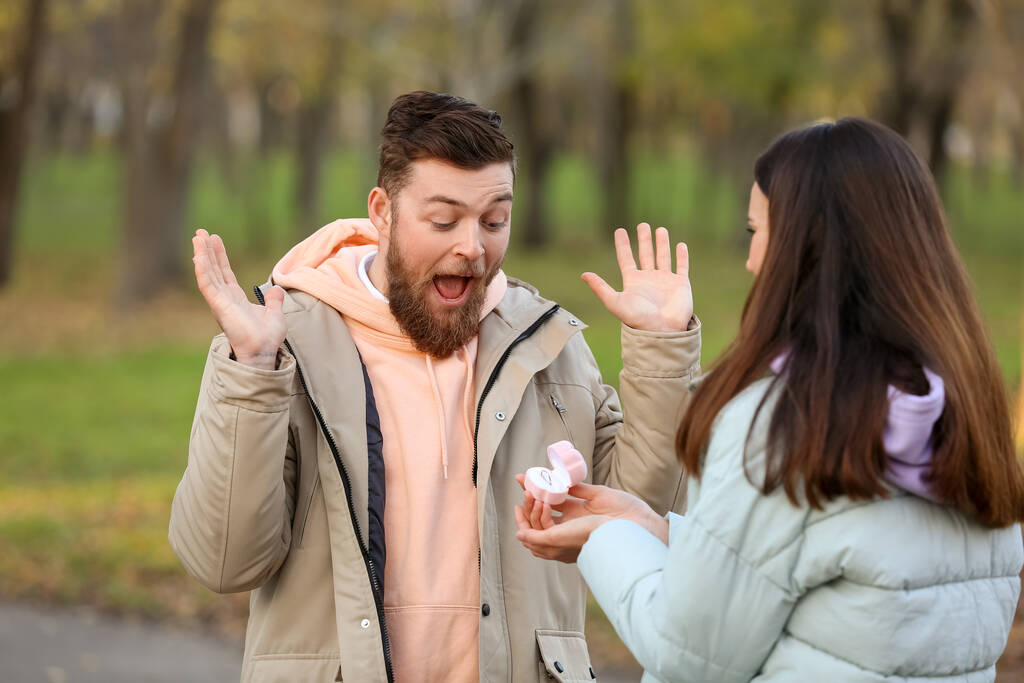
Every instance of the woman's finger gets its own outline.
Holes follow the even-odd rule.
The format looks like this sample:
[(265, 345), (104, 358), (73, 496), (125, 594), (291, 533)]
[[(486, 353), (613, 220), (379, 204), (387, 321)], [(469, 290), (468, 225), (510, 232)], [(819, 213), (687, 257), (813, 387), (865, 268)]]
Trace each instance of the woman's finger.
[[(528, 520), (521, 506), (514, 506), (514, 513), (518, 529), (520, 532), (525, 531), (530, 529)], [(517, 539), (519, 534), (517, 532)]]
[(535, 529), (542, 529), (541, 522), (541, 515), (543, 507), (542, 503), (535, 501), (533, 506), (529, 514), (529, 519), (531, 527)]
[(568, 494), (574, 497), (585, 500), (590, 500), (600, 494), (605, 487), (598, 485), (581, 483), (573, 486), (568, 489)]
[(668, 230), (663, 227), (658, 227), (655, 233), (656, 263), (656, 268), (670, 273), (672, 269), (672, 253)]
[(645, 270), (649, 270), (655, 267), (654, 253), (652, 239), (651, 227), (647, 222), (643, 222), (637, 225), (638, 257), (640, 269)]
[(581, 500), (577, 497), (568, 498), (562, 503), (551, 507), (562, 515), (559, 522), (574, 518), (582, 515), (587, 514), (585, 501)]
[(529, 491), (525, 491), (522, 506), (524, 513), (527, 519), (529, 519), (532, 512), (535, 500), (532, 495)]
[(540, 523), (540, 528), (544, 529), (548, 529), (552, 527), (556, 524), (552, 516), (552, 508), (549, 504), (545, 503), (541, 506)]

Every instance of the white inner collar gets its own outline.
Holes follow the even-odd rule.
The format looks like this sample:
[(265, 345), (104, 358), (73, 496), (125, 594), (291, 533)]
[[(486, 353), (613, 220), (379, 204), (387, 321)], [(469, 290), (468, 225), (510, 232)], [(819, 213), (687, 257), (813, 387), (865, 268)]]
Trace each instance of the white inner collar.
[(373, 251), (366, 254), (361, 260), (358, 266), (358, 274), (359, 278), (370, 293), (375, 298), (386, 303), (388, 302), (388, 298), (383, 295), (373, 284), (368, 275), (368, 271), (374, 259), (379, 251)]

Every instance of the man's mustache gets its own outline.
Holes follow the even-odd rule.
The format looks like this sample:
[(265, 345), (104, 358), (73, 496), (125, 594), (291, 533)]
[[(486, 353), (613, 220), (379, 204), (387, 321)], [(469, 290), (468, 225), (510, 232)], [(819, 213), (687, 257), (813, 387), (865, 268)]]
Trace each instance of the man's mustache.
[(452, 276), (476, 278), (482, 278), (486, 273), (486, 267), (482, 260), (477, 262), (464, 261), (460, 263), (440, 267), (430, 275), (430, 279), (440, 276)]

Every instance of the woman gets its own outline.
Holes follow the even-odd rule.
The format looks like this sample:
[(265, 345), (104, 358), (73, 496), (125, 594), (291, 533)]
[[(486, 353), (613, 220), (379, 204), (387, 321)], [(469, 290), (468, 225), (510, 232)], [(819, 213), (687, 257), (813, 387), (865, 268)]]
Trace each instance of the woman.
[(865, 119), (846, 119), (791, 132), (778, 139), (756, 162), (750, 202), (751, 245), (747, 268), (757, 275), (744, 309), (738, 337), (698, 387), (677, 434), (677, 452), (689, 475), (687, 515), (662, 518), (630, 494), (585, 484), (569, 490), (574, 497), (554, 509), (527, 496), (517, 514), (519, 540), (538, 557), (577, 562), (594, 595), (652, 681), (992, 681), (1013, 620), (1023, 559), (1020, 522), (1024, 517), (1024, 479), (1014, 453), (1008, 405), (997, 365), (963, 266), (955, 252), (931, 176), (898, 134)]

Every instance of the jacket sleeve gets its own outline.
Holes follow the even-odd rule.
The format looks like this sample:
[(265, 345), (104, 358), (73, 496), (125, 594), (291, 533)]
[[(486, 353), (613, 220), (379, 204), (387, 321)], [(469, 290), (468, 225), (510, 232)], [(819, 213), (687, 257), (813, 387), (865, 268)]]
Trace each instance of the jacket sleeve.
[(689, 384), (700, 372), (701, 323), (694, 317), (694, 326), (686, 331), (675, 333), (646, 332), (622, 326), (621, 337), (623, 369), (620, 374), (621, 410), (618, 397), (612, 387), (601, 384), (595, 425), (596, 433), (593, 461), (593, 482), (631, 492), (640, 497), (662, 515), (668, 510), (682, 511), (685, 506), (685, 492), (681, 468), (675, 456), (675, 434), (690, 396)]
[(800, 593), (791, 578), (802, 545), (805, 511), (790, 504), (781, 488), (766, 497), (748, 482), (743, 465), (741, 428), (732, 462), (723, 472), (707, 465), (702, 475), (699, 498), (685, 517), (669, 513), (670, 538), (668, 547), (633, 521), (614, 520), (594, 530), (581, 552), (577, 563), (593, 594), (622, 639), (649, 674), (662, 681), (749, 681), (758, 671), (779, 638)]
[(295, 501), (296, 458), (289, 436), (289, 399), (295, 367), (294, 360), (282, 350), (278, 369), (271, 371), (248, 367), (229, 358), (230, 346), (222, 334), (214, 339), (207, 358), (191, 434), (187, 466), (173, 499), (168, 540), (188, 573), (213, 591), (224, 593), (248, 590), (260, 585), (279, 568), (289, 549)]

